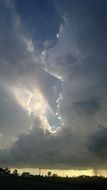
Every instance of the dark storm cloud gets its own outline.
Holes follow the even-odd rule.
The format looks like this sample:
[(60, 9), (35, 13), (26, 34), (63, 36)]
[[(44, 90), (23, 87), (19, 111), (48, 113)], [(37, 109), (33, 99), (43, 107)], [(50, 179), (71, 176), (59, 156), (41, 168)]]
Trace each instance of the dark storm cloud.
[[(107, 91), (106, 84), (107, 80), (106, 79), (107, 64), (106, 63), (107, 58), (106, 53), (107, 46), (106, 43), (106, 30), (107, 32), (106, 21), (107, 16), (106, 9), (107, 5), (106, 1), (98, 1), (92, 1), (67, 1), (67, 4), (64, 0), (64, 4), (67, 8), (68, 14), (65, 14), (64, 22), (61, 26), (59, 32), (59, 36), (58, 43), (48, 52), (49, 60), (48, 68), (51, 72), (61, 76), (64, 81), (63, 84), (63, 94), (62, 111), (64, 114), (64, 109), (68, 107), (68, 112), (70, 113), (69, 108), (72, 108), (75, 103), (79, 104), (78, 107), (81, 107), (84, 113), (89, 111), (89, 113), (96, 113), (96, 110), (100, 110), (102, 104), (106, 96)], [(100, 97), (102, 100), (102, 102), (99, 101)], [(96, 99), (92, 100), (94, 96)], [(66, 7), (64, 11), (66, 12)], [(60, 3), (60, 1), (57, 2)], [(69, 57), (69, 59), (66, 58)]]
[[(60, 107), (60, 113), (67, 128), (71, 128), (71, 130), (74, 135), (78, 134), (78, 138), (84, 139), (83, 143), (87, 151), (87, 146), (88, 136), (92, 134), (96, 130), (98, 123), (106, 124), (107, 120), (106, 118), (107, 106), (106, 95), (107, 97), (107, 78), (106, 80), (107, 65), (106, 63), (107, 57), (106, 53), (107, 45), (106, 41), (107, 37), (107, 26), (106, 24), (107, 14), (106, 10), (107, 6), (107, 1), (94, 1), (63, 1), (61, 8), (62, 8), (62, 12), (65, 12), (64, 19), (59, 29), (58, 42), (47, 52), (48, 56), (48, 60), (46, 64), (47, 69), (52, 73), (56, 75), (61, 77), (63, 81), (63, 86), (62, 99)], [(92, 166), (99, 165), (99, 168), (102, 164), (101, 161), (99, 162), (96, 154), (95, 160), (92, 159)], [(61, 5), (61, 1), (56, 1), (56, 5)], [(93, 164), (96, 159), (96, 165)], [(88, 149), (91, 155), (92, 152)]]
[[(45, 135), (40, 127), (40, 123), (38, 119), (38, 117), (35, 122), (35, 125), (33, 129), (26, 134), (21, 134), (16, 142), (9, 150), (7, 149), (0, 151), (0, 163), (1, 163), (6, 166), (11, 166), (17, 167), (15, 166), (22, 167), (29, 167), (56, 168), (78, 168), (83, 167), (85, 166), (90, 167), (92, 163), (92, 157), (90, 157), (90, 154), (86, 151), (84, 146), (80, 140), (80, 138), (78, 142), (78, 137), (74, 138), (72, 132), (71, 134), (71, 130), (62, 129), (58, 134), (51, 134), (47, 131), (45, 131)], [(77, 147), (77, 143), (79, 143), (79, 147)]]
[[(26, 105), (24, 101), (29, 94), (35, 96), (35, 90), (40, 90), (43, 97), (51, 108), (55, 115), (55, 111), (58, 111), (59, 115), (64, 121), (64, 126), (55, 133), (53, 134), (46, 130), (44, 132), (41, 128), (42, 120), (38, 117), (30, 131), (27, 126), (26, 132), (20, 131), (17, 135), (17, 139), (10, 147), (0, 150), (0, 163), (3, 165), (26, 167), (41, 167), (45, 168), (49, 167), (58, 168), (83, 168), (102, 167), (102, 160), (105, 167), (107, 167), (106, 162), (106, 132), (107, 134), (106, 128), (96, 131), (99, 123), (102, 125), (106, 126), (107, 120), (106, 114), (107, 112), (107, 81), (106, 77), (107, 69), (107, 57), (106, 53), (107, 47), (107, 27), (106, 23), (107, 17), (107, 2), (99, 0), (76, 1), (72, 0), (62, 1), (58, 0), (53, 3), (48, 5), (47, 4), (48, 1), (39, 1), (43, 3), (44, 7), (35, 1), (31, 1), (27, 3), (17, 1), (17, 5), (9, 6), (4, 7), (1, 11), (1, 15), (0, 20), (1, 24), (0, 33), (0, 40), (1, 44), (0, 48), (1, 52), (0, 57), (0, 73), (1, 85), (6, 88), (7, 92), (0, 93), (1, 101), (1, 107), (5, 105), (4, 94), (8, 93), (17, 101), (11, 91), (11, 86), (16, 87), (16, 96), (20, 95), (18, 100), (21, 101), (21, 108), (15, 108), (21, 110)], [(44, 41), (47, 40), (54, 41), (53, 35), (57, 34), (57, 40), (53, 43), (40, 54), (40, 49), (38, 49), (38, 40), (44, 48)], [(24, 32), (31, 34), (31, 38), (23, 34), (24, 26), (24, 21), (28, 31)], [(57, 15), (63, 16), (58, 33), (57, 29), (59, 22), (59, 17), (57, 21)], [(29, 109), (31, 108), (35, 109), (37, 105), (34, 107), (36, 100), (35, 98)], [(8, 108), (11, 104), (16, 104), (10, 99), (10, 103), (6, 104)], [(58, 105), (56, 102), (60, 92), (62, 97), (58, 99)], [(16, 15), (16, 9), (20, 12), (21, 16)], [(44, 54), (45, 60), (41, 65), (41, 61)], [(43, 100), (42, 109), (44, 109), (45, 105)], [(35, 35), (32, 34), (31, 30), (33, 30)], [(47, 118), (47, 115), (45, 115), (45, 122)], [(23, 4), (25, 5), (23, 7), (19, 6)], [(39, 12), (35, 12), (35, 6), (37, 11)], [(34, 19), (31, 24), (32, 17)], [(37, 43), (36, 47), (36, 40), (38, 37)], [(57, 79), (61, 77), (61, 81)], [(26, 11), (29, 11), (28, 16)], [(46, 21), (46, 26), (43, 25)], [(30, 106), (28, 101), (27, 106)]]
[(90, 115), (95, 113), (101, 109), (100, 102), (100, 100), (95, 98), (90, 98), (92, 99), (84, 100), (86, 101), (75, 102), (73, 106), (73, 107), (77, 112), (81, 114), (82, 112), (86, 114)]
[(99, 129), (91, 135), (90, 134), (88, 147), (90, 151), (94, 154), (102, 161), (102, 165), (104, 164), (105, 166), (105, 162), (107, 158), (107, 128), (100, 125), (99, 124)]
[[(61, 33), (61, 40), (65, 41), (65, 47), (66, 55), (70, 50), (70, 56), (76, 58), (76, 61), (78, 58), (75, 51), (80, 51), (80, 54), (83, 54), (82, 60), (77, 60), (83, 62), (83, 67), (80, 67), (81, 71), (85, 72), (86, 71), (93, 72), (94, 74), (99, 73), (103, 75), (103, 74), (106, 68), (107, 70), (106, 63), (106, 34), (107, 28), (106, 21), (107, 15), (106, 11), (107, 3), (106, 1), (96, 1), (98, 0), (90, 1), (91, 0), (85, 1), (80, 1), (76, 0), (78, 1), (63, 1), (65, 2), (64, 6), (68, 8), (67, 11), (68, 14), (65, 14), (68, 20), (68, 24), (66, 25), (65, 23), (64, 27), (64, 31), (62, 35)], [(58, 61), (60, 58), (60, 51), (64, 49), (64, 47), (63, 46), (59, 52), (59, 56)], [(65, 12), (66, 12), (66, 8), (65, 7)], [(72, 50), (74, 47), (74, 51)], [(63, 3), (62, 6), (63, 8)], [(71, 63), (72, 65), (72, 60)], [(66, 61), (65, 64), (66, 66)]]

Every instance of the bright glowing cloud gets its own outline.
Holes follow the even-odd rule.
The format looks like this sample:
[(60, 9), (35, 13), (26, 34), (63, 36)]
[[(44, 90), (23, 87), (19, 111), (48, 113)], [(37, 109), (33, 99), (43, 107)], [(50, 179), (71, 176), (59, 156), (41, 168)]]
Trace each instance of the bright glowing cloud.
[(47, 102), (43, 96), (42, 93), (40, 93), (38, 89), (31, 91), (23, 87), (19, 88), (15, 87), (11, 87), (11, 89), (16, 98), (16, 99), (21, 106), (27, 111), (28, 111), (28, 113), (30, 116), (32, 112), (35, 115), (45, 115), (47, 112), (49, 108), (49, 106)]

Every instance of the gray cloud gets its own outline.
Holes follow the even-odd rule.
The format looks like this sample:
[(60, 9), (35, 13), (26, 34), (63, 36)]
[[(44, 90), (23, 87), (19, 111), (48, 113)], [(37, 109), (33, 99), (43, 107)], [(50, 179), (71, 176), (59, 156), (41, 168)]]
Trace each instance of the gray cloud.
[[(67, 7), (69, 6), (67, 14), (65, 14), (64, 20), (59, 30), (59, 34), (58, 43), (52, 48), (48, 52), (48, 63), (46, 63), (47, 69), (51, 72), (58, 76), (62, 77), (63, 83), (63, 100), (61, 103), (60, 111), (66, 126), (71, 126), (71, 124), (79, 129), (81, 124), (81, 128), (87, 128), (87, 133), (91, 133), (92, 128), (96, 128), (96, 127), (101, 120), (106, 123), (105, 114), (107, 108), (106, 99), (107, 92), (106, 83), (106, 70), (107, 72), (106, 61), (107, 57), (105, 53), (106, 45), (105, 41), (106, 37), (105, 31), (107, 30), (105, 22), (105, 18), (107, 17), (105, 9), (105, 2), (95, 1), (93, 3), (90, 1), (79, 3), (74, 2), (72, 3), (68, 1)], [(81, 117), (75, 113), (74, 104), (76, 104), (76, 108), (79, 109), (81, 108), (82, 113)], [(94, 113), (92, 120), (87, 116)], [(102, 15), (101, 10), (103, 13)]]
[[(9, 150), (0, 151), (0, 155), (2, 155), (0, 158), (0, 162), (4, 165), (12, 166), (17, 167), (15, 166), (22, 167), (35, 167), (50, 168), (48, 167), (55, 168), (80, 168), (85, 166), (90, 168), (92, 164), (93, 164), (91, 159), (93, 158), (85, 148), (83, 143), (82, 142), (78, 137), (74, 137), (70, 129), (69, 130), (63, 129), (57, 133), (55, 134), (50, 134), (47, 130), (44, 135), (44, 131), (40, 128), (40, 122), (37, 117), (35, 121), (35, 125), (33, 129), (26, 134), (21, 134), (15, 144)], [(5, 156), (5, 161), (4, 159)]]
[[(2, 15), (0, 19), (1, 24), (0, 33), (0, 51), (0, 77), (1, 81), (0, 104), (2, 108), (0, 111), (0, 132), (8, 143), (8, 149), (3, 146), (0, 152), (0, 161), (1, 165), (17, 166), (22, 167), (41, 167), (46, 168), (50, 167), (57, 168), (85, 168), (102, 167), (102, 160), (104, 166), (107, 167), (106, 162), (106, 127), (100, 131), (95, 132), (97, 129), (99, 124), (106, 126), (107, 120), (106, 116), (107, 110), (107, 84), (106, 76), (107, 68), (106, 62), (107, 58), (106, 51), (107, 47), (106, 38), (107, 33), (106, 20), (107, 16), (106, 9), (106, 1), (85, 1), (83, 0), (81, 4), (80, 1), (62, 1), (60, 8), (60, 13), (65, 13), (57, 35), (57, 42), (52, 45), (39, 54), (40, 51), (33, 42), (31, 38), (25, 35), (23, 29), (20, 17), (15, 10), (15, 5), (11, 6), (5, 6), (2, 2)], [(57, 133), (51, 134), (45, 127), (45, 133), (41, 126), (49, 126), (49, 121), (55, 124), (53, 125), (59, 126), (55, 112), (57, 111), (65, 124), (62, 128), (58, 129)], [(10, 147), (10, 138), (18, 137), (17, 138)], [(41, 64), (43, 54), (44, 52), (45, 61)], [(28, 119), (27, 112), (32, 113)], [(63, 97), (58, 99), (60, 92)], [(56, 1), (56, 7), (60, 2), (61, 1)], [(32, 128), (28, 128), (33, 124)], [(59, 11), (58, 6), (56, 11)], [(37, 113), (37, 119), (35, 119)]]
[[(39, 59), (39, 54), (37, 54), (30, 36), (25, 35), (23, 27), (23, 23), (21, 22), (20, 15), (17, 13), (14, 1), (5, 1), (0, 3), (1, 7), (1, 11), (0, 24), (1, 25), (0, 32), (0, 76), (0, 89), (1, 87), (0, 96), (0, 103), (1, 107), (0, 112), (0, 132), (3, 136), (1, 144), (1, 147), (10, 146), (11, 140), (16, 138), (17, 134), (27, 131), (33, 124), (34, 116), (33, 114), (37, 114), (42, 115), (43, 110), (46, 109), (47, 113), (44, 113), (44, 119), (48, 121), (48, 117), (53, 117), (53, 123), (50, 123), (50, 126), (57, 125), (61, 125), (61, 124), (55, 113), (57, 109), (57, 105), (56, 101), (58, 97), (61, 90), (61, 81), (44, 70), (44, 69)], [(27, 114), (31, 114), (30, 118)], [(41, 108), (41, 113), (39, 112)]]
[(105, 165), (105, 162), (107, 158), (107, 128), (100, 125), (99, 124), (99, 129), (96, 131), (91, 135), (90, 135), (88, 143), (88, 147), (90, 151), (96, 155), (102, 163), (102, 165)]
[(0, 148), (2, 148), (9, 145), (10, 139), (13, 141), (15, 136), (19, 133), (19, 131), (25, 132), (27, 128), (28, 128), (31, 123), (31, 122), (26, 114), (25, 110), (22, 109), (16, 101), (10, 92), (4, 87), (3, 83), (1, 84), (0, 85), (0, 118), (0, 134), (2, 134), (2, 138), (0, 144)]
[(91, 115), (95, 113), (101, 109), (100, 102), (98, 99), (94, 98), (86, 100), (85, 101), (75, 102), (73, 107), (77, 112), (81, 114), (82, 112), (89, 115), (91, 114)]

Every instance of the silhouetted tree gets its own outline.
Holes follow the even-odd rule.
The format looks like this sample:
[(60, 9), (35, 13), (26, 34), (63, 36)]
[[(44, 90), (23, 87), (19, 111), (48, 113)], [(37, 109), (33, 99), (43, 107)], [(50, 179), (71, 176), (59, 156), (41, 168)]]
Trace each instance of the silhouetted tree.
[(6, 175), (10, 175), (10, 170), (7, 166), (4, 170)]
[(58, 175), (57, 174), (53, 174), (52, 177), (58, 177)]
[(51, 175), (51, 171), (48, 171), (48, 177), (52, 176)]
[(14, 176), (18, 176), (18, 170), (16, 169), (14, 169), (13, 174)]
[(23, 172), (22, 175), (22, 177), (29, 177), (30, 176), (30, 172)]
[(4, 169), (0, 168), (0, 176), (5, 176), (6, 174)]

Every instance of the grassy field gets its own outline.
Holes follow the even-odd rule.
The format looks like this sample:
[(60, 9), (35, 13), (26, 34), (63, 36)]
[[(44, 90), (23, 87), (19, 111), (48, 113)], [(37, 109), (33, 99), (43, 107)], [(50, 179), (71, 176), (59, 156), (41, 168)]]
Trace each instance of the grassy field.
[(101, 180), (101, 181), (97, 179), (91, 180), (91, 177), (90, 180), (82, 179), (81, 181), (79, 178), (74, 180), (75, 179), (67, 179), (67, 181), (64, 177), (64, 179), (60, 178), (55, 179), (49, 178), (31, 178), (13, 177), (0, 177), (0, 190), (10, 189), (13, 190), (96, 190), (103, 189), (107, 190), (107, 184), (106, 180)]

